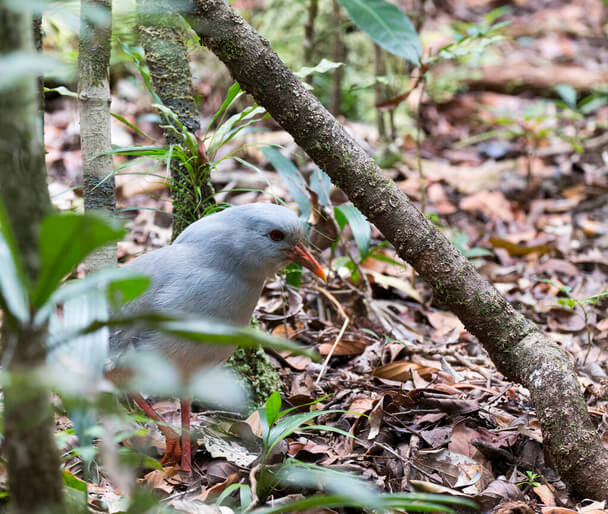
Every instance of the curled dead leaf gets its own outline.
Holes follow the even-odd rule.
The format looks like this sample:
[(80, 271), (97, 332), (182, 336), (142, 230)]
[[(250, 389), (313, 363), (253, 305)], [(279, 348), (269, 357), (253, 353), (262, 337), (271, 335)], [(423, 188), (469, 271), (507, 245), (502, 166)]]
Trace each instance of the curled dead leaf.
[[(362, 353), (369, 344), (367, 341), (361, 340), (347, 340), (343, 339), (338, 342), (333, 353), (334, 356), (343, 356), (358, 355)], [(318, 350), (321, 355), (328, 355), (332, 348), (333, 342), (328, 343), (323, 343), (319, 346)]]
[(433, 373), (439, 372), (439, 369), (425, 366), (417, 363), (406, 361), (397, 361), (385, 365), (375, 369), (372, 373), (373, 376), (385, 379), (399, 381), (406, 381), (412, 379), (412, 373), (413, 369), (421, 378), (430, 379)]

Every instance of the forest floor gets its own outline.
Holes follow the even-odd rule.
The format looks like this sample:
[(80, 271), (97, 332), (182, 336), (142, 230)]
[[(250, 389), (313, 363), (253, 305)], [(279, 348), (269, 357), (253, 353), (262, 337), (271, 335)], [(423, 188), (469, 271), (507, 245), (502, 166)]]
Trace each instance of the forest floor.
[[(518, 310), (534, 321), (572, 357), (594, 422), (608, 448), (608, 298), (600, 295), (608, 290), (608, 97), (596, 87), (608, 82), (605, 8), (599, 0), (548, 2), (521, 0), (504, 17), (511, 22), (495, 64), (475, 69), (463, 83), (464, 89), (440, 104), (424, 94), (420, 103), (420, 120), (423, 136), (420, 153), (428, 213), (445, 234)], [(327, 369), (305, 357), (271, 354), (271, 360), (282, 378), (284, 407), (302, 405), (329, 394), (316, 408), (350, 411), (323, 415), (315, 422), (335, 426), (357, 437), (353, 440), (337, 433), (307, 430), (289, 438), (280, 452), (305, 462), (355, 472), (388, 491), (453, 492), (471, 497), (487, 512), (501, 503), (502, 512), (604, 512), (605, 504), (574, 497), (543, 454), (543, 438), (526, 389), (503, 378), (480, 345), (455, 316), (434, 302), (432, 291), (387, 245), (363, 260), (347, 226), (335, 251), (327, 249), (319, 256), (330, 277), (324, 285), (305, 274), (300, 289), (288, 288), (282, 276), (268, 283), (256, 312), (261, 328), (316, 348), (323, 357), (332, 352)], [(139, 477), (180, 512), (206, 512), (200, 502), (211, 500), (232, 484), (248, 481), (251, 462), (245, 448), (219, 450), (201, 435), (192, 478), (186, 479), (173, 468), (140, 470)], [(119, 246), (119, 260), (168, 244), (171, 220), (169, 194), (163, 181), (144, 175), (117, 175), (118, 206), (129, 221), (130, 235)], [(81, 170), (77, 116), (71, 98), (49, 100), (45, 129), (50, 186), (54, 201), (62, 210), (82, 206), (80, 188)], [(229, 158), (211, 176), (217, 191), (247, 189), (251, 191), (218, 193), (218, 199), (235, 204), (270, 200), (269, 192), (291, 202), (287, 187), (255, 145), (238, 155), (263, 170), (265, 177)], [(420, 179), (415, 137), (397, 132), (392, 147), (380, 141), (376, 127), (343, 119), (345, 126), (372, 154), (400, 153), (400, 158), (384, 171), (420, 206)], [(115, 83), (112, 110), (161, 140), (159, 127), (144, 116), (154, 112), (149, 98), (124, 77)], [(266, 122), (267, 131), (249, 133), (223, 150), (226, 154), (244, 143), (274, 143), (309, 176), (313, 168), (287, 134)], [(432, 20), (434, 28), (455, 20), (476, 20), (489, 9), (486, 1), (450, 2)], [(110, 498), (120, 496), (102, 473), (99, 483), (89, 489), (91, 510), (119, 512)], [(113, 143), (121, 147), (147, 143), (138, 134), (113, 119)], [(157, 404), (169, 421), (179, 423), (178, 403), (165, 401)], [(249, 424), (251, 433), (260, 434), (255, 413), (248, 420), (222, 424), (236, 433), (235, 425)], [(196, 84), (203, 96), (222, 97), (202, 78)], [(348, 201), (338, 190), (330, 195), (334, 206)], [(384, 242), (381, 233), (372, 229), (372, 249)], [(344, 264), (351, 255), (358, 265), (354, 275)], [(196, 413), (195, 426), (203, 425), (210, 413)], [(218, 105), (206, 105), (204, 115), (207, 120)], [(433, 72), (447, 77), (454, 71), (446, 67)], [(156, 438), (159, 455), (164, 451), (162, 439)], [(492, 130), (495, 137), (473, 139)]]

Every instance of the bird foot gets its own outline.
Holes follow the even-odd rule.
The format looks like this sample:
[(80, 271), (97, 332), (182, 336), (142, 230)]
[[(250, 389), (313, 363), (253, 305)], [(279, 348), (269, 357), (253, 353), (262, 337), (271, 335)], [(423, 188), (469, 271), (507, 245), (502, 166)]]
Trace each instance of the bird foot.
[(158, 422), (158, 427), (165, 437), (166, 443), (166, 448), (165, 453), (161, 461), (161, 465), (178, 465), (184, 471), (188, 473), (192, 473), (191, 460), (191, 446), (189, 430), (190, 416), (190, 401), (186, 400), (181, 401), (182, 434), (181, 436), (174, 430), (166, 424), (164, 420), (141, 395), (135, 394), (131, 394), (134, 400), (148, 416)]
[(165, 436), (166, 442), (166, 448), (165, 453), (160, 463), (164, 466), (167, 465), (179, 465), (180, 470), (190, 473), (192, 472), (191, 461), (191, 444), (188, 433), (184, 432), (181, 437), (172, 429), (168, 427), (163, 427), (161, 430)]

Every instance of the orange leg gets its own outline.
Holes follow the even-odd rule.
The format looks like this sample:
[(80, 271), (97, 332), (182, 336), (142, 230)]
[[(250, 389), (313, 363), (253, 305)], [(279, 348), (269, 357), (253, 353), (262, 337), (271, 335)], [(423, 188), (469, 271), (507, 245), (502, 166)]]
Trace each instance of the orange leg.
[[(183, 454), (180, 442), (180, 437), (171, 427), (167, 426), (165, 421), (140, 394), (131, 394), (132, 398), (147, 416), (159, 423), (158, 427), (165, 437), (166, 441), (166, 451), (161, 461), (161, 465), (172, 464), (179, 462), (181, 457), (183, 464)], [(189, 424), (189, 414), (190, 410), (188, 405), (188, 426)], [(182, 425), (183, 423), (183, 406), (182, 408)], [(185, 471), (191, 471), (190, 467)], [(188, 455), (190, 450), (188, 446)], [(188, 456), (188, 462), (191, 458)]]
[(186, 400), (180, 400), (182, 434), (181, 443), (181, 469), (189, 473), (192, 471), (191, 462), (191, 446), (190, 433), (191, 411), (191, 399)]

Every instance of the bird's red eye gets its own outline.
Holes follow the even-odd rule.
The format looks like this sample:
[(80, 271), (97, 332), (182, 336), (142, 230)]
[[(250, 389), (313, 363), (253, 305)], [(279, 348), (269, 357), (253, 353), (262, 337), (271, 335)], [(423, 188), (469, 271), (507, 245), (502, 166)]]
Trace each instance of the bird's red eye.
[(279, 241), (283, 240), (285, 236), (283, 232), (279, 230), (272, 230), (269, 235), (272, 240), (275, 241)]

